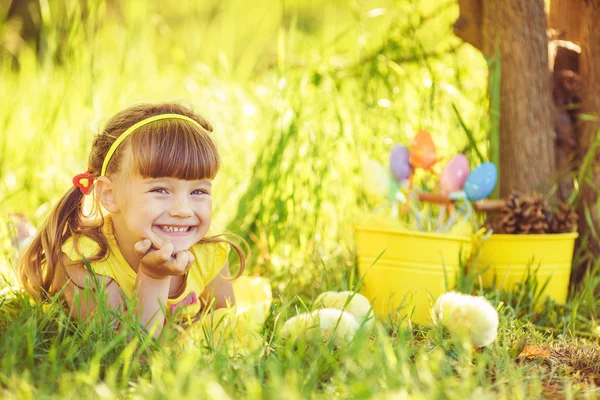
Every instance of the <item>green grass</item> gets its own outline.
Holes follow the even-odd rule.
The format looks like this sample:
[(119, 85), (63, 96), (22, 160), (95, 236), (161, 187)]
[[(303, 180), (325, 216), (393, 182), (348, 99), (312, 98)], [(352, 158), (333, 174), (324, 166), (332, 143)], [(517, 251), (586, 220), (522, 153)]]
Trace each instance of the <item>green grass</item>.
[[(163, 337), (162, 347), (158, 348), (139, 330), (128, 316), (122, 317), (123, 330), (118, 334), (109, 326), (110, 316), (106, 311), (85, 324), (72, 320), (58, 305), (46, 306), (31, 303), (23, 296), (5, 296), (0, 310), (1, 348), (0, 380), (6, 397), (20, 398), (111, 397), (115, 396), (165, 398), (180, 397), (233, 398), (280, 398), (283, 392), (287, 398), (321, 398), (331, 396), (343, 398), (456, 398), (470, 396), (477, 398), (537, 397), (557, 392), (564, 396), (593, 396), (597, 373), (598, 347), (594, 338), (572, 340), (569, 330), (577, 325), (569, 318), (590, 312), (585, 293), (576, 294), (573, 303), (565, 307), (549, 303), (545, 315), (536, 315), (526, 296), (533, 289), (529, 287), (515, 293), (497, 293), (488, 290), (483, 293), (499, 306), (500, 320), (499, 338), (487, 349), (473, 351), (468, 343), (448, 337), (440, 328), (410, 327), (403, 320), (388, 320), (377, 323), (372, 335), (360, 334), (349, 344), (338, 348), (319, 342), (302, 342), (297, 346), (278, 337), (277, 330), (283, 321), (303, 308), (298, 298), (284, 296), (274, 303), (266, 325), (261, 334), (263, 341), (259, 348), (246, 354), (230, 354), (225, 346), (209, 347), (203, 340), (190, 350), (178, 354), (176, 340)], [(536, 344), (553, 350), (550, 359), (522, 360), (516, 357), (524, 346)], [(148, 346), (153, 349), (148, 362), (140, 360), (140, 352)], [(547, 326), (535, 326), (543, 319), (552, 323)], [(324, 285), (319, 290), (335, 289)]]
[[(43, 2), (41, 46), (2, 47), (0, 83), (5, 104), (0, 109), (0, 221), (19, 211), (39, 225), (68, 186), (73, 175), (84, 170), (92, 137), (113, 113), (133, 103), (178, 100), (189, 103), (214, 123), (224, 165), (214, 185), (215, 223), (245, 237), (253, 248), (247, 273), (270, 277), (276, 299), (261, 335), (264, 344), (251, 354), (231, 356), (223, 346), (207, 347), (205, 343), (179, 354), (170, 338), (144, 362), (139, 358), (140, 349), (156, 347), (127, 315), (120, 333), (109, 327), (109, 315), (100, 315), (84, 325), (74, 320), (60, 307), (31, 304), (25, 296), (11, 294), (10, 287), (15, 284), (11, 225), (1, 224), (2, 269), (7, 278), (0, 286), (0, 390), (4, 398), (353, 398), (523, 398), (547, 396), (595, 398), (598, 342), (598, 264), (580, 288), (573, 288), (568, 305), (547, 304), (545, 313), (535, 312), (534, 279), (510, 294), (480, 287), (477, 276), (463, 275), (457, 282), (460, 291), (486, 295), (501, 314), (500, 337), (491, 347), (475, 352), (436, 329), (410, 326), (405, 320), (391, 319), (377, 323), (372, 337), (364, 334), (340, 349), (314, 342), (296, 348), (276, 335), (283, 321), (301, 311), (322, 291), (353, 288), (357, 281), (353, 225), (362, 214), (378, 205), (361, 194), (361, 163), (370, 158), (385, 162), (393, 143), (407, 144), (419, 128), (429, 129), (442, 156), (463, 152), (476, 164), (481, 154), (489, 154), (490, 131), (495, 132), (488, 113), (486, 60), (451, 34), (451, 25), (459, 13), (455, 2), (393, 0), (288, 2), (260, 0), (250, 7), (240, 0), (196, 2), (123, 2), (116, 10), (97, 0)], [(517, 360), (518, 350), (527, 344), (538, 344), (557, 349), (549, 360)], [(3, 24), (2, 35), (11, 37), (11, 26)]]

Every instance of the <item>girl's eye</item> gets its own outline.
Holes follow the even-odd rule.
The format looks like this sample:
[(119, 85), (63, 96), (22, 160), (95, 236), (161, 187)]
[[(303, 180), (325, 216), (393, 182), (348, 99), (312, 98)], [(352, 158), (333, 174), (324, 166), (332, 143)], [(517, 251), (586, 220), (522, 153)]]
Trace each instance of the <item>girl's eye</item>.
[(192, 192), (192, 194), (200, 194), (198, 195), (206, 194), (210, 194), (207, 190), (201, 189), (197, 189)]
[(156, 189), (152, 189), (151, 192), (153, 192), (163, 194), (167, 194), (167, 190), (163, 188), (154, 188)]

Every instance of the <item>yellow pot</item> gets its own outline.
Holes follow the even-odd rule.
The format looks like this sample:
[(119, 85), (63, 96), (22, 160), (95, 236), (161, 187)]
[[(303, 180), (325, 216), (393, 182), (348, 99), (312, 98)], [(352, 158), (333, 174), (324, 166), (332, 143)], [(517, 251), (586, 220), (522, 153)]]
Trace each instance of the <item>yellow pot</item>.
[(468, 255), (471, 244), (471, 238), (430, 233), (414, 232), (366, 226), (355, 226), (359, 272), (364, 279), (360, 292), (371, 301), (376, 317), (383, 319), (399, 310), (402, 315), (411, 315), (411, 320), (416, 323), (427, 324), (430, 320), (430, 310), (433, 302), (441, 294), (454, 287), (459, 265), (459, 254)]
[(517, 282), (523, 282), (527, 275), (528, 267), (533, 272), (537, 269), (538, 286), (542, 287), (549, 278), (548, 284), (541, 296), (548, 296), (560, 303), (564, 303), (567, 298), (575, 238), (579, 235), (575, 233), (522, 235), (518, 234), (493, 234), (481, 244), (481, 252), (476, 262), (477, 268), (481, 271), (490, 266), (482, 275), (483, 285), (492, 287), (494, 284), (507, 290), (513, 289)]

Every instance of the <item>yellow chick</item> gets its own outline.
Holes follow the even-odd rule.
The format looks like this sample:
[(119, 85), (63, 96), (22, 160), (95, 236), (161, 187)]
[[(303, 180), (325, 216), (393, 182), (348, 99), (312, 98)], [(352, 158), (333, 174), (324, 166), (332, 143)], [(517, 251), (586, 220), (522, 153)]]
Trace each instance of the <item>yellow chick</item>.
[(490, 302), (483, 297), (467, 295), (455, 292), (449, 292), (440, 296), (437, 300), (433, 308), (432, 317), (434, 323), (440, 323), (446, 327), (451, 334), (464, 335), (468, 335), (475, 348), (482, 347), (490, 345), (496, 338), (499, 321), (497, 312)]
[(359, 328), (359, 325), (355, 318), (350, 314), (337, 309), (319, 309), (309, 313), (304, 313), (291, 318), (285, 322), (280, 332), (281, 337), (294, 340), (303, 335), (306, 339), (311, 340), (320, 337), (323, 341), (328, 343), (332, 340), (335, 345), (339, 346), (352, 340)]
[(201, 320), (188, 326), (181, 332), (180, 339), (180, 343), (185, 349), (197, 348), (199, 343), (207, 342), (204, 344), (211, 347), (219, 347), (226, 346), (229, 355), (242, 354), (246, 355), (260, 347), (262, 340), (254, 320), (254, 315), (243, 312), (239, 312), (234, 308), (221, 308), (202, 315)]
[(232, 282), (235, 295), (236, 305), (236, 310), (237, 314), (244, 314), (249, 325), (253, 329), (257, 331), (261, 330), (269, 314), (273, 298), (269, 279), (262, 277), (258, 277), (242, 276)]
[(363, 326), (369, 330), (372, 328), (374, 321), (372, 307), (367, 298), (361, 294), (350, 291), (343, 291), (339, 292), (329, 291), (321, 294), (316, 298), (315, 305), (318, 307), (332, 308), (344, 311), (351, 314), (356, 320), (359, 326)]

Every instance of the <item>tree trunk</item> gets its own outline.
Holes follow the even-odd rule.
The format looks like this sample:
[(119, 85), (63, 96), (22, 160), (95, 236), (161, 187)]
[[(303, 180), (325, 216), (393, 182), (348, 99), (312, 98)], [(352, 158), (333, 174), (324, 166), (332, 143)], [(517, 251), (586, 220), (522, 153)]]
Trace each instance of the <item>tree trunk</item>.
[[(555, 68), (553, 94), (548, 66), (548, 48), (543, 0), (459, 0), (460, 16), (455, 25), (456, 34), (482, 51), (487, 58), (494, 57), (497, 39), (501, 63), (500, 152), (501, 194), (505, 195), (513, 189), (524, 191), (539, 189), (541, 184), (554, 182), (558, 164), (566, 169), (581, 170), (583, 161), (591, 146), (598, 143), (600, 131), (600, 28), (600, 0), (552, 0), (548, 27), (553, 29), (552, 40), (551, 47), (556, 50), (556, 65), (553, 58), (550, 64)], [(578, 182), (582, 202), (578, 208), (580, 238), (585, 240), (589, 264), (600, 256), (600, 203), (598, 193), (600, 189), (600, 151), (596, 149), (588, 176)], [(574, 276), (578, 281), (584, 270), (580, 268)], [(572, 103), (580, 103), (580, 107), (573, 111)], [(579, 48), (568, 41), (580, 44)]]
[(581, 43), (582, 26), (581, 21), (585, 7), (584, 0), (551, 0), (551, 11), (548, 20), (548, 28), (556, 31), (557, 38), (567, 40), (579, 44)]
[(21, 25), (20, 36), (26, 41), (35, 42), (37, 46), (39, 41), (41, 29), (41, 14), (40, 5), (38, 0), (12, 0), (6, 17), (7, 21), (15, 18), (19, 20)]
[[(583, 92), (582, 113), (587, 114), (593, 114), (597, 117), (600, 117), (600, 0), (579, 0), (584, 6), (584, 10), (579, 21), (581, 28), (581, 59), (580, 63), (581, 73), (581, 78), (583, 85)], [(580, 133), (583, 140), (579, 149), (583, 154), (587, 153), (590, 144), (594, 141), (600, 127), (600, 123), (597, 121), (582, 122)]]
[(544, 8), (544, 0), (459, 0), (460, 14), (454, 26), (455, 33), (464, 40), (481, 50), (488, 59), (494, 58), (498, 50), (500, 61), (501, 74), (500, 83), (500, 166), (500, 195), (505, 196), (514, 191), (530, 192), (537, 189), (541, 190), (543, 185), (551, 184), (555, 174), (555, 136), (553, 119), (554, 109), (552, 98), (551, 76), (548, 66), (548, 43), (546, 33), (546, 16)]
[[(600, 31), (599, 27), (600, 21), (600, 0), (589, 0), (584, 2), (585, 8), (580, 21), (581, 29), (581, 79), (583, 86), (583, 97), (581, 115), (590, 114), (600, 118)], [(600, 190), (600, 158), (596, 150), (591, 181), (582, 182), (582, 202), (579, 208), (580, 224), (580, 232), (584, 237), (588, 237), (588, 246), (591, 264), (600, 254), (600, 240), (598, 236), (600, 227), (600, 216), (598, 212), (598, 190)], [(579, 143), (579, 159), (582, 160), (589, 151), (590, 146), (595, 142), (600, 126), (599, 121), (581, 121), (578, 127)], [(575, 276), (575, 280), (580, 280), (586, 270), (581, 268)], [(590, 213), (593, 226), (587, 225), (586, 210)]]
[(500, 196), (507, 196), (513, 191), (527, 192), (541, 189), (541, 186), (551, 184), (555, 171), (553, 111), (551, 92), (551, 76), (548, 66), (548, 48), (546, 32), (546, 16), (544, 8), (544, 0), (482, 0), (482, 51), (487, 58), (493, 58), (497, 47), (499, 51), (501, 72), (500, 93)]
[[(565, 39), (580, 44), (581, 52), (576, 70), (581, 83), (581, 103), (577, 114), (578, 118), (575, 122), (575, 127), (577, 143), (577, 150), (574, 155), (573, 162), (576, 168), (581, 168), (582, 163), (590, 148), (596, 140), (600, 127), (600, 122), (580, 118), (584, 115), (600, 116), (600, 31), (598, 27), (600, 23), (600, 0), (552, 0), (549, 18), (549, 28), (558, 31), (561, 39)], [(580, 281), (585, 271), (600, 255), (600, 216), (597, 209), (598, 199), (597, 191), (600, 187), (600, 158), (597, 151), (593, 163), (588, 175), (591, 179), (583, 179), (579, 184), (581, 198), (578, 208), (580, 237), (578, 242), (584, 244), (587, 250), (583, 256), (580, 266), (574, 271), (573, 276), (575, 282)]]

